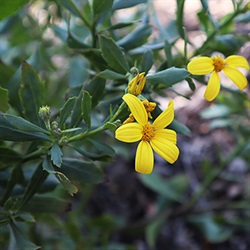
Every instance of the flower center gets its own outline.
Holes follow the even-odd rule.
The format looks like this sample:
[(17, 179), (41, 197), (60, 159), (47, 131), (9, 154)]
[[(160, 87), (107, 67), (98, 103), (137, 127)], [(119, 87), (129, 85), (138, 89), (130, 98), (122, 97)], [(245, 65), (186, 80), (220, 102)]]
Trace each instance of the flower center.
[(224, 59), (222, 57), (218, 56), (217, 56), (213, 58), (213, 64), (216, 72), (219, 72), (224, 69), (225, 63), (224, 64)]
[(144, 125), (143, 129), (143, 133), (142, 140), (145, 141), (149, 141), (153, 138), (155, 134), (155, 130), (151, 125), (149, 122), (148, 123)]

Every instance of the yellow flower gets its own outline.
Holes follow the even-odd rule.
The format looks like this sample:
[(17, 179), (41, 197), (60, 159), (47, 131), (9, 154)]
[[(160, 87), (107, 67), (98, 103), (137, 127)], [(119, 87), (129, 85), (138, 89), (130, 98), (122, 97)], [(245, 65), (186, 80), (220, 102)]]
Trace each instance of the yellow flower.
[(168, 108), (157, 117), (152, 124), (148, 120), (148, 115), (143, 104), (138, 98), (133, 95), (129, 94), (124, 94), (123, 99), (129, 107), (132, 114), (137, 122), (128, 123), (121, 126), (116, 130), (115, 136), (118, 140), (129, 143), (140, 141), (137, 148), (135, 162), (135, 170), (140, 173), (146, 174), (150, 174), (152, 172), (154, 163), (154, 157), (153, 150), (167, 161), (172, 164), (176, 161), (179, 155), (179, 150), (176, 145), (176, 132), (169, 129), (165, 129), (172, 121), (174, 117), (174, 105), (173, 100), (169, 102)]
[[(155, 109), (156, 105), (156, 103), (152, 102), (147, 101), (149, 100), (143, 100), (142, 103), (143, 104), (145, 109), (147, 113), (149, 118), (152, 119), (152, 117), (151, 112)], [(132, 113), (131, 113), (127, 119), (122, 123), (124, 124), (129, 123), (134, 121), (134, 117)]]
[(141, 94), (142, 91), (144, 87), (146, 82), (146, 78), (144, 77), (145, 73), (145, 72), (141, 73), (136, 75), (138, 76), (136, 76), (129, 82), (128, 87), (128, 93), (130, 93), (137, 96), (137, 95)]
[(240, 90), (242, 90), (246, 87), (248, 83), (246, 77), (236, 68), (244, 68), (249, 70), (249, 66), (247, 60), (241, 56), (233, 55), (224, 59), (220, 56), (210, 57), (212, 58), (206, 57), (202, 57), (196, 58), (190, 62), (187, 66), (188, 71), (192, 74), (197, 75), (203, 75), (211, 73), (211, 74), (204, 96), (208, 101), (214, 100), (218, 94), (220, 90), (220, 78), (218, 72), (223, 71), (227, 77), (233, 81), (237, 85)]

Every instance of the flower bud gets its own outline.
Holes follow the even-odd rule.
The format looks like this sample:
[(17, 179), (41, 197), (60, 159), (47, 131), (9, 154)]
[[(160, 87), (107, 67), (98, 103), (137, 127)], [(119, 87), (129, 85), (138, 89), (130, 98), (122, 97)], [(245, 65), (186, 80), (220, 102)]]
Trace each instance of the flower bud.
[(43, 106), (39, 108), (39, 112), (38, 113), (40, 117), (43, 121), (47, 121), (50, 120), (51, 114), (50, 107), (46, 105), (47, 106)]
[(141, 73), (136, 75), (138, 76), (136, 76), (129, 82), (128, 87), (128, 93), (132, 94), (136, 96), (140, 94), (141, 94), (142, 91), (144, 87), (146, 82), (146, 78), (144, 77), (145, 73), (145, 72)]

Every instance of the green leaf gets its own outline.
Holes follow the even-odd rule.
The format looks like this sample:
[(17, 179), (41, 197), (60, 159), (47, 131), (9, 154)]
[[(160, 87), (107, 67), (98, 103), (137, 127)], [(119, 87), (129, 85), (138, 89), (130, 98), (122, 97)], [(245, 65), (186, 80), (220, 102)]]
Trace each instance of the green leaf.
[(22, 64), (21, 73), (21, 87), (19, 90), (19, 95), (23, 110), (25, 117), (33, 123), (37, 125), (41, 125), (41, 120), (38, 114), (39, 109), (43, 104), (44, 106), (43, 95), (43, 87), (44, 87), (37, 73), (28, 63), (24, 61)]
[(75, 100), (74, 107), (72, 113), (70, 127), (79, 127), (77, 126), (81, 123), (82, 119), (82, 109), (81, 105), (82, 99), (82, 91), (81, 91)]
[(147, 39), (151, 34), (152, 30), (151, 25), (147, 24), (149, 23), (144, 22), (143, 24), (139, 26), (134, 30), (117, 42), (118, 45), (122, 47), (126, 50), (130, 50), (140, 46), (144, 44), (147, 40)]
[(21, 131), (32, 133), (30, 132), (40, 132), (45, 134), (49, 134), (50, 133), (46, 130), (24, 119), (20, 117), (9, 114), (3, 114), (3, 115), (8, 122), (14, 127)]
[(105, 162), (109, 161), (113, 161), (113, 157), (110, 156), (110, 155), (102, 153), (92, 153), (79, 148), (80, 147), (69, 146), (71, 147), (79, 153), (84, 156), (87, 157), (92, 160), (97, 160)]
[[(2, 146), (0, 146), (0, 161), (3, 165), (4, 162), (11, 163), (19, 161), (22, 159), (22, 155), (21, 155), (17, 152), (10, 148)], [(1, 170), (1, 165), (0, 168)]]
[(65, 123), (67, 119), (73, 111), (73, 109), (76, 99), (76, 97), (71, 97), (73, 98), (70, 98), (65, 102), (63, 106), (60, 110), (60, 115), (59, 126), (60, 128), (64, 127), (64, 123)]
[(118, 80), (121, 79), (126, 79), (126, 76), (122, 74), (120, 74), (118, 73), (107, 69), (107, 70), (102, 71), (95, 76), (106, 79)]
[(223, 242), (227, 240), (232, 236), (232, 232), (222, 225), (215, 221), (215, 219), (213, 215), (208, 213), (206, 214), (202, 213), (204, 214), (190, 216), (188, 217), (188, 221), (189, 221), (195, 225), (203, 234), (208, 241), (212, 243), (219, 243)]
[(129, 66), (121, 50), (118, 46), (113, 39), (103, 36), (99, 36), (99, 40), (102, 53), (102, 55), (105, 60), (111, 68), (121, 73), (126, 74), (128, 71), (129, 73)]
[(92, 102), (92, 98), (88, 92), (87, 91), (83, 91), (82, 102), (82, 116), (84, 120), (86, 125), (87, 125), (88, 129), (90, 129), (91, 125), (91, 116)]
[(183, 68), (178, 68), (172, 67), (165, 70), (157, 72), (151, 75), (146, 76), (148, 82), (152, 84), (164, 84), (164, 87), (169, 87), (183, 80), (190, 75), (188, 71), (187, 70)]
[(0, 112), (0, 140), (17, 141), (33, 141), (46, 140), (50, 140), (50, 137), (40, 132), (31, 132), (21, 131), (19, 130), (10, 123), (6, 118), (4, 114)]
[(85, 91), (88, 91), (90, 94), (92, 98), (92, 109), (103, 99), (105, 92), (105, 79), (99, 78), (100, 77), (96, 77), (94, 78), (84, 86)]
[(50, 151), (51, 156), (51, 160), (55, 166), (59, 167), (60, 169), (62, 162), (62, 157), (63, 153), (62, 153), (61, 149), (57, 143), (55, 143), (52, 147)]
[(48, 156), (46, 157), (45, 157), (43, 162), (42, 164), (43, 170), (50, 174), (54, 174), (56, 177), (64, 187), (71, 196), (74, 196), (78, 191), (78, 187), (68, 179), (68, 177), (61, 172), (57, 171), (55, 171), (52, 164), (50, 158), (49, 160)]
[(82, 183), (99, 183), (104, 180), (103, 179), (103, 172), (91, 162), (81, 161), (80, 161), (73, 159), (63, 159), (62, 168), (61, 167), (61, 172), (73, 179), (78, 181)]
[(154, 62), (153, 63), (154, 57), (153, 59), (153, 54), (152, 50), (147, 50), (143, 55), (142, 59), (140, 64), (141, 72), (145, 72), (147, 75), (147, 73), (151, 68)]
[(23, 230), (20, 228), (19, 228), (18, 224), (12, 221), (10, 224), (10, 233), (11, 231), (10, 237), (11, 235), (10, 240), (9, 249), (17, 249), (34, 250), (39, 249), (41, 248), (37, 246), (33, 243), (27, 238), (26, 237), (22, 232)]
[(136, 5), (143, 3), (147, 3), (147, 0), (125, 0), (127, 1), (121, 0), (115, 0), (113, 5), (113, 9), (116, 10), (120, 9), (129, 8)]
[(67, 211), (69, 206), (69, 202), (66, 200), (61, 199), (53, 196), (54, 197), (51, 197), (47, 195), (36, 195), (30, 200), (28, 204), (27, 204), (22, 207), (22, 211), (27, 211), (33, 213), (59, 213)]
[(168, 127), (169, 129), (173, 129), (174, 130), (178, 133), (185, 135), (189, 135), (190, 133), (190, 129), (188, 127), (181, 123), (177, 120), (174, 119), (170, 125)]
[(185, 0), (178, 0), (176, 1), (177, 3), (177, 11), (176, 16), (177, 20), (176, 21), (177, 29), (179, 34), (182, 39), (185, 39), (185, 36), (183, 28), (184, 26), (183, 20), (184, 14), (184, 6)]
[(115, 150), (111, 147), (105, 143), (100, 142), (100, 141), (88, 139), (88, 141), (90, 141), (96, 148), (102, 152), (104, 152), (108, 154), (113, 155), (115, 154)]
[(183, 195), (184, 192), (188, 186), (188, 181), (185, 175), (178, 175), (173, 177), (169, 179), (165, 179), (160, 176), (160, 175), (156, 173), (153, 173), (149, 175), (140, 175), (140, 178), (144, 185), (145, 185), (152, 190), (160, 194), (170, 201), (173, 202), (182, 202), (184, 198)]
[(29, 2), (29, 0), (12, 0), (11, 3), (7, 1), (2, 0), (1, 3), (0, 20), (1, 20), (11, 15), (12, 15), (22, 7), (23, 7), (24, 4)]
[(35, 193), (37, 193), (46, 179), (48, 175), (49, 174), (45, 171), (43, 169), (41, 164), (39, 164), (35, 171), (34, 171), (32, 176), (29, 181), (29, 182), (26, 187), (24, 192), (23, 197), (20, 203), (20, 208), (27, 203), (33, 197)]
[(88, 44), (84, 43), (77, 37), (69, 31), (68, 32), (67, 40), (67, 44), (70, 48), (79, 49), (87, 49), (91, 47)]
[(5, 112), (10, 108), (10, 106), (8, 100), (8, 90), (0, 87), (0, 111)]
[(220, 104), (219, 104), (215, 106), (212, 106), (208, 108), (201, 112), (201, 117), (204, 119), (210, 119), (217, 118), (226, 117), (230, 114), (230, 110), (229, 110), (228, 106)]
[(103, 1), (97, 0), (93, 0), (93, 6), (92, 4), (94, 15), (98, 15), (111, 10), (112, 9), (112, 5), (114, 0), (101, 0)]

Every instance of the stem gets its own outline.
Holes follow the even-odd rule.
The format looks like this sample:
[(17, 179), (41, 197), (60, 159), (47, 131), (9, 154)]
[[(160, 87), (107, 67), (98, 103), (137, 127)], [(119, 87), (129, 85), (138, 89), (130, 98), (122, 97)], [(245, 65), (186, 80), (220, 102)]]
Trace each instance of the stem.
[(110, 118), (109, 122), (113, 122), (117, 119), (118, 115), (119, 115), (126, 105), (127, 104), (123, 101), (114, 115)]

